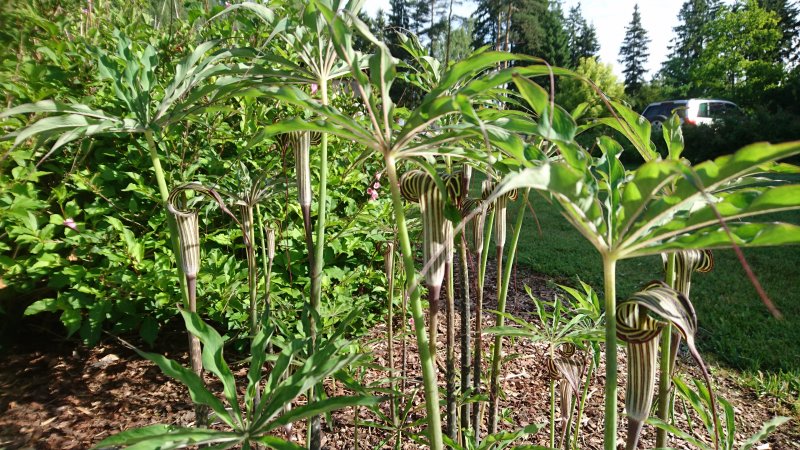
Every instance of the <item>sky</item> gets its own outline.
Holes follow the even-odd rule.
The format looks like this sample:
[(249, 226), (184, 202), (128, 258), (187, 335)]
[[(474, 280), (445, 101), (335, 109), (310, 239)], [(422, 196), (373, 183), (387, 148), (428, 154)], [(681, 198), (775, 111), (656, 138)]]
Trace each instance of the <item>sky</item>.
[[(618, 61), (618, 53), (625, 35), (625, 28), (631, 21), (634, 5), (639, 4), (643, 27), (647, 30), (650, 39), (649, 50), (650, 55), (646, 66), (649, 72), (648, 78), (655, 74), (669, 54), (668, 46), (673, 35), (673, 28), (678, 25), (677, 15), (684, 0), (562, 0), (562, 7), (566, 15), (570, 7), (580, 3), (584, 17), (595, 26), (600, 46), (600, 61), (613, 64), (615, 73), (621, 78), (622, 68)], [(389, 0), (365, 0), (365, 10), (373, 17), (378, 8), (389, 12)], [(475, 3), (466, 0), (456, 13), (463, 16), (468, 16), (475, 10)]]

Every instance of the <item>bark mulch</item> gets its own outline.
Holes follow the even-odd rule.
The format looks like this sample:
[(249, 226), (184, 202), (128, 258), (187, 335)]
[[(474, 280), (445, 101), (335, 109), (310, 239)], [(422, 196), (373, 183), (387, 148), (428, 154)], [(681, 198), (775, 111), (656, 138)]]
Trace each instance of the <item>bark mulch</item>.
[[(114, 432), (156, 423), (191, 425), (195, 416), (185, 387), (162, 374), (159, 369), (111, 337), (105, 338), (97, 347), (89, 348), (37, 331), (26, 336), (5, 354), (0, 369), (0, 449), (86, 449)], [(501, 428), (510, 430), (530, 424), (549, 423), (549, 386), (541, 361), (547, 347), (524, 339), (506, 340), (501, 380), (504, 396), (500, 404), (506, 419)], [(350, 409), (337, 412), (325, 436), (324, 447), (331, 450), (343, 450), (360, 449), (391, 448), (390, 444), (380, 445), (392, 434), (370, 424), (391, 425), (363, 407), (357, 412)], [(744, 439), (759, 429), (762, 423), (785, 411), (776, 399), (758, 399), (754, 392), (739, 385), (723, 371), (711, 370), (716, 390), (735, 406), (737, 425), (737, 439)], [(581, 422), (580, 449), (601, 449), (603, 430), (603, 361), (590, 386), (587, 409)], [(411, 336), (407, 339), (406, 396), (400, 403), (412, 401), (411, 413), (401, 426), (405, 433), (420, 430), (413, 422), (424, 418), (424, 407), (415, 342)], [(511, 313), (530, 319), (533, 304), (522, 286), (530, 285), (535, 295), (551, 298), (555, 291), (546, 277), (520, 271), (508, 302)], [(779, 428), (759, 449), (800, 449), (800, 428), (795, 419)], [(361, 340), (370, 350), (375, 367), (387, 366), (386, 324), (380, 324)], [(185, 355), (186, 337), (175, 330), (160, 338), (156, 351), (189, 365)], [(389, 371), (372, 368), (362, 375), (362, 383), (385, 386)], [(442, 310), (440, 320), (438, 359), (440, 386), (444, 386), (444, 314)], [(545, 426), (539, 433), (519, 443), (547, 444), (550, 430)], [(679, 368), (685, 378), (701, 376), (691, 361), (683, 359)], [(624, 351), (620, 351), (620, 405), (624, 404), (625, 369)], [(655, 431), (646, 425), (641, 448), (653, 448)], [(426, 448), (404, 434), (401, 440), (403, 450)], [(487, 309), (494, 309), (494, 279), (487, 282)], [(297, 442), (304, 442), (304, 424), (296, 424), (290, 435)], [(331, 381), (326, 385), (329, 395), (347, 394), (343, 387)], [(399, 371), (403, 340), (399, 336), (393, 345)], [(671, 446), (678, 449), (693, 448), (674, 439)], [(491, 338), (486, 337), (484, 349), (487, 363)], [(490, 326), (495, 320), (487, 313), (483, 323)], [(625, 418), (620, 421), (620, 440), (624, 436)], [(245, 377), (244, 368), (233, 366), (238, 376)], [(679, 419), (679, 428), (688, 429), (687, 421)], [(388, 416), (388, 404), (383, 404), (382, 411)], [(353, 423), (357, 414), (359, 425), (356, 430)], [(212, 386), (220, 387), (208, 378)]]

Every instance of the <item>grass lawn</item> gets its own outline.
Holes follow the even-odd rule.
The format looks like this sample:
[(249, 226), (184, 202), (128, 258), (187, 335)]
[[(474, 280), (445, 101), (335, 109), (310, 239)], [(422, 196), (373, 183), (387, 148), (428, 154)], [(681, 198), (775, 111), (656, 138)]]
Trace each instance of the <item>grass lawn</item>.
[[(781, 321), (772, 318), (761, 301), (732, 250), (715, 251), (715, 268), (710, 274), (694, 274), (691, 297), (698, 314), (700, 328), (699, 347), (705, 356), (721, 365), (742, 371), (743, 381), (756, 389), (792, 401), (800, 389), (800, 288), (800, 247), (788, 246), (780, 248), (761, 248), (743, 250), (748, 262), (770, 297), (784, 315)], [(536, 271), (553, 277), (561, 283), (577, 284), (577, 277), (590, 284), (601, 294), (603, 278), (601, 259), (595, 249), (561, 217), (556, 208), (541, 196), (531, 193), (530, 200), (541, 228), (541, 234), (529, 208), (519, 244), (518, 262)], [(662, 263), (658, 256), (621, 261), (617, 270), (619, 298), (624, 298), (650, 280), (663, 278)], [(774, 218), (800, 224), (800, 212), (793, 212)], [(508, 219), (510, 224), (519, 206), (514, 205)]]

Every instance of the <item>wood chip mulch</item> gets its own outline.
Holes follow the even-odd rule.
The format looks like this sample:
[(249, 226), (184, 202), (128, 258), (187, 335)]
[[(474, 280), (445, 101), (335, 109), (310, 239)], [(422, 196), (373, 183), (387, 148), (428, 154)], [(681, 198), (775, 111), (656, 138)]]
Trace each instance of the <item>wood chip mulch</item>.
[[(158, 368), (112, 338), (104, 338), (97, 347), (88, 348), (41, 333), (31, 333), (4, 355), (0, 367), (0, 449), (87, 449), (104, 438), (122, 430), (158, 423), (191, 425), (195, 419), (186, 388), (162, 374)], [(549, 424), (549, 386), (541, 362), (547, 347), (522, 339), (505, 339), (501, 382), (504, 396), (500, 404), (507, 420), (501, 427), (510, 430), (530, 424)], [(325, 436), (324, 447), (333, 450), (392, 448), (393, 441), (383, 444), (392, 433), (368, 425), (372, 422), (388, 425), (370, 411), (363, 408), (356, 412), (351, 409), (336, 412)], [(754, 393), (712, 368), (715, 390), (731, 402), (736, 410), (737, 440), (743, 440), (758, 430), (763, 422), (786, 411), (778, 400), (766, 398), (758, 399)], [(580, 425), (581, 437), (578, 449), (601, 449), (603, 430), (602, 406), (604, 378), (602, 361), (589, 389), (588, 405)], [(535, 295), (551, 298), (555, 291), (552, 284), (544, 277), (519, 270), (507, 304), (511, 313), (530, 320), (533, 304), (522, 286), (529, 285)], [(405, 431), (417, 431), (421, 428), (413, 423), (425, 416), (415, 341), (410, 336), (407, 340), (406, 395), (400, 402), (412, 401), (411, 413), (400, 427)], [(795, 419), (779, 428), (768, 440), (755, 448), (785, 450), (800, 449), (800, 425)], [(387, 366), (386, 324), (380, 324), (361, 340), (369, 348), (376, 366)], [(161, 338), (156, 351), (188, 364), (184, 351), (186, 337), (176, 331)], [(440, 386), (444, 386), (445, 319), (443, 310), (440, 314), (438, 356)], [(375, 368), (364, 373), (362, 383), (384, 386), (389, 372)], [(539, 433), (518, 443), (547, 445), (550, 430), (546, 425)], [(625, 368), (624, 353), (621, 349), (619, 363), (620, 405), (624, 404)], [(679, 369), (687, 378), (701, 376), (691, 360), (682, 360)], [(654, 448), (655, 431), (646, 425), (640, 448)], [(420, 449), (426, 447), (403, 434), (401, 449)], [(494, 309), (494, 279), (487, 281), (487, 309)], [(298, 443), (304, 442), (305, 426), (297, 423), (290, 435)], [(326, 384), (329, 395), (340, 395), (348, 393), (342, 386), (331, 381)], [(403, 336), (394, 342), (394, 353), (399, 366)], [(484, 362), (488, 362), (490, 337), (484, 338)], [(674, 439), (671, 446), (678, 449), (693, 448)], [(620, 419), (619, 440), (624, 439), (625, 421)], [(237, 376), (245, 377), (245, 368), (233, 366)], [(492, 325), (495, 318), (487, 314), (483, 324)], [(685, 419), (680, 418), (677, 426), (688, 429)], [(206, 379), (212, 387), (221, 388), (210, 378)], [(388, 404), (383, 404), (382, 411), (389, 415)], [(356, 430), (353, 423), (357, 414), (359, 425)]]

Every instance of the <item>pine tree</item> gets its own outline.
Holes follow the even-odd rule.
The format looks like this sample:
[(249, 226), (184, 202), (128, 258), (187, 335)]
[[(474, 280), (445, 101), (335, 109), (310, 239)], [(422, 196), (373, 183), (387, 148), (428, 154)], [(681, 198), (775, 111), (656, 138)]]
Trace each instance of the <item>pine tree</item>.
[(411, 30), (410, 19), (410, 15), (407, 0), (390, 0), (390, 12), (388, 18), (388, 25), (391, 29), (392, 33), (407, 33)]
[(589, 25), (586, 20), (582, 15), (581, 8), (581, 3), (570, 8), (569, 14), (566, 19), (565, 26), (569, 41), (570, 56), (568, 66), (571, 68), (576, 68), (581, 58), (586, 58), (597, 57), (599, 50), (599, 44), (594, 25)]
[(548, 12), (549, 0), (521, 0), (517, 5), (514, 15), (514, 19), (511, 25), (511, 30), (513, 35), (512, 44), (512, 50), (517, 53), (521, 53), (541, 57), (542, 44), (546, 38), (546, 32), (544, 28), (544, 18)]
[(473, 17), (475, 20), (475, 26), (473, 30), (473, 35), (472, 47), (477, 48), (488, 45), (495, 50), (500, 51), (509, 51), (512, 46), (512, 18), (516, 21), (515, 15), (517, 14), (519, 8), (516, 0), (477, 0), (477, 7)]
[(707, 37), (703, 30), (705, 26), (717, 17), (720, 5), (720, 0), (687, 0), (681, 7), (678, 16), (680, 24), (673, 29), (675, 36), (670, 47), (671, 52), (668, 58), (663, 64), (660, 75), (666, 85), (682, 96), (690, 96), (699, 94), (697, 87), (692, 82), (690, 74), (697, 63), (698, 58), (707, 44)]
[(626, 28), (626, 34), (619, 52), (620, 56), (619, 62), (624, 66), (623, 73), (625, 77), (624, 83), (626, 92), (630, 95), (635, 95), (641, 88), (644, 83), (645, 65), (649, 56), (648, 49), (648, 45), (650, 41), (646, 31), (641, 24), (641, 13), (640, 15), (638, 4), (635, 4), (631, 22)]

